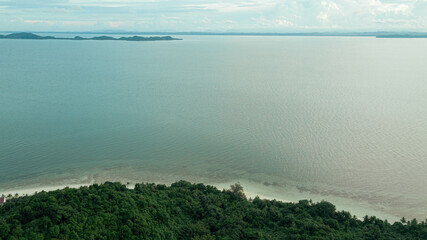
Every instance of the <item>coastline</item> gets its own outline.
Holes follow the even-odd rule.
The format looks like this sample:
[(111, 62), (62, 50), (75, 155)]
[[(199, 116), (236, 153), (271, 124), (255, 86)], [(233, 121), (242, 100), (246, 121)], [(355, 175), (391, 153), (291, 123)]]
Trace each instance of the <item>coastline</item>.
[[(216, 182), (202, 181), (198, 181), (182, 179), (194, 183), (199, 182), (217, 187), (220, 190), (229, 189), (231, 185), (238, 183), (242, 185), (245, 194), (248, 199), (258, 197), (262, 199), (282, 201), (283, 202), (297, 202), (304, 199), (311, 200), (314, 202), (318, 202), (325, 200), (332, 203), (336, 207), (337, 211), (347, 211), (354, 215), (359, 219), (363, 219), (365, 215), (377, 217), (384, 220), (386, 219), (390, 222), (399, 221), (400, 217), (374, 208), (367, 203), (356, 201), (351, 199), (333, 196), (327, 196), (312, 194), (300, 191), (296, 188), (291, 186), (279, 187), (271, 186), (245, 179), (238, 179), (231, 181)], [(63, 189), (67, 187), (72, 188), (77, 188), (94, 184), (99, 184), (110, 180), (101, 181), (92, 179), (87, 179), (78, 184), (74, 181), (69, 184), (63, 183), (56, 185), (49, 185), (31, 186), (20, 188), (11, 189), (0, 193), (6, 196), (10, 194), (14, 197), (16, 193), (20, 196), (31, 195), (44, 191), (53, 191)], [(144, 182), (152, 182), (158, 184), (163, 184), (168, 185), (179, 180), (163, 179), (160, 181), (141, 181)], [(121, 183), (132, 189), (137, 182), (122, 180)]]
[(45, 192), (58, 190), (63, 189), (67, 187), (72, 188), (78, 188), (84, 186), (88, 186), (92, 184), (66, 184), (64, 185), (46, 186), (34, 187), (13, 189), (0, 193), (6, 196), (10, 194), (13, 196), (16, 194), (20, 195), (18, 196), (33, 195), (40, 192), (45, 191)]

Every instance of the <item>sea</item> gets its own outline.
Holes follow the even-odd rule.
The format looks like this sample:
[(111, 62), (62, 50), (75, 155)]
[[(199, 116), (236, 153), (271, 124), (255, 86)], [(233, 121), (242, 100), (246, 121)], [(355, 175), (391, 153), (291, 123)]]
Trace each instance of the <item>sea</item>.
[(107, 181), (120, 181), (125, 184), (141, 182), (171, 183), (180, 180), (213, 184), (241, 183), (244, 188), (258, 195), (289, 201), (303, 199), (326, 200), (359, 217), (374, 215), (394, 221), (403, 217), (423, 220), (427, 219), (427, 39), (378, 39), (370, 37), (228, 36), (174, 36), (184, 39), (180, 41), (133, 42), (121, 41), (21, 40), (0, 40), (0, 194), (18, 189), (60, 185), (101, 183)]

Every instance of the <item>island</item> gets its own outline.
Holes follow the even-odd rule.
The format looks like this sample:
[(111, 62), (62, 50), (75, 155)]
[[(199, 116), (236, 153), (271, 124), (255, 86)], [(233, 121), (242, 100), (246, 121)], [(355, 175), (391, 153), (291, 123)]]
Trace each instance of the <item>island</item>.
[(394, 34), (389, 34), (377, 35), (376, 38), (427, 38), (427, 34), (425, 33), (396, 33)]
[(226, 240), (237, 239), (358, 239), (423, 239), (427, 239), (427, 222), (419, 222), (415, 219), (408, 221), (404, 218), (399, 222), (391, 223), (372, 216), (359, 219), (345, 211), (337, 211), (334, 205), (325, 201), (315, 203), (310, 200), (303, 200), (294, 203), (260, 199), (258, 196), (252, 199), (247, 198), (240, 184), (231, 185), (229, 189), (220, 190), (213, 186), (181, 181), (168, 185), (149, 183), (138, 183), (134, 186), (109, 182), (76, 188), (68, 188), (47, 192), (40, 192), (30, 196), (7, 196), (7, 200), (0, 208), (0, 239), (176, 239), (222, 239)]
[(0, 35), (0, 39), (22, 39), (45, 40), (98, 40), (104, 40), (127, 41), (162, 41), (179, 40), (183, 40), (178, 38), (174, 38), (170, 36), (161, 36), (143, 37), (139, 36), (125, 37), (116, 38), (108, 36), (99, 36), (87, 38), (77, 36), (73, 38), (65, 38), (49, 36), (41, 36), (31, 33), (21, 32), (23, 33), (14, 33), (6, 35)]

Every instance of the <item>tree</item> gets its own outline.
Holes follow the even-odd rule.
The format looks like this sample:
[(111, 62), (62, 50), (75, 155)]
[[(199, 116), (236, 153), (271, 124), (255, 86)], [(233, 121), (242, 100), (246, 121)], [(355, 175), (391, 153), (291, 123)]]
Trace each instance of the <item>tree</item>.
[(236, 183), (236, 184), (229, 186), (231, 187), (230, 190), (233, 196), (237, 199), (246, 199), (246, 195), (244, 193), (243, 188), (240, 183)]

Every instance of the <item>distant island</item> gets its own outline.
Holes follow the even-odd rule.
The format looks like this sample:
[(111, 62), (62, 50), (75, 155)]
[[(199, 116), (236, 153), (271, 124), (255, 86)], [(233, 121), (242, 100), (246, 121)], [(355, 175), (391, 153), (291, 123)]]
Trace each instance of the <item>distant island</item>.
[(427, 38), (427, 34), (425, 33), (406, 33), (408, 34), (401, 33), (397, 33), (395, 34), (391, 34), (377, 35), (376, 38)]
[(419, 222), (415, 219), (409, 221), (404, 218), (399, 222), (392, 223), (373, 217), (366, 216), (360, 220), (345, 211), (337, 211), (334, 205), (325, 201), (314, 203), (308, 200), (302, 200), (296, 203), (287, 203), (274, 200), (265, 200), (258, 197), (247, 199), (240, 184), (234, 184), (227, 190), (220, 190), (212, 186), (179, 181), (169, 186), (159, 184), (145, 183), (137, 184), (131, 189), (120, 183), (107, 182), (100, 185), (96, 184), (75, 189), (68, 188), (47, 192), (41, 192), (31, 196), (8, 196), (7, 202), (0, 206), (0, 239), (159, 239), (208, 240), (221, 239), (225, 240), (240, 239), (244, 240), (251, 239), (316, 239), (320, 240), (339, 239), (382, 239), (423, 240), (427, 239), (427, 225), (425, 221)]
[(28, 33), (25, 32), (21, 33), (14, 33), (6, 35), (0, 35), (0, 39), (22, 39), (45, 40), (78, 40), (76, 41), (85, 40), (104, 40), (127, 41), (162, 41), (179, 40), (183, 40), (178, 38), (174, 38), (170, 36), (164, 36), (160, 37), (156, 36), (152, 37), (143, 37), (139, 36), (125, 37), (116, 38), (108, 36), (100, 36), (88, 38), (84, 38), (79, 36), (77, 36), (73, 38), (62, 38), (50, 36), (40, 36), (32, 33)]
[[(427, 33), (421, 32), (343, 32), (321, 32), (299, 33), (235, 33), (229, 32), (225, 33), (205, 32), (124, 32), (120, 33), (110, 33), (111, 34), (129, 35), (133, 34), (144, 35), (191, 35), (214, 36), (301, 36), (332, 37), (364, 37), (387, 38), (427, 38)], [(99, 36), (87, 38), (76, 36), (72, 38), (65, 38), (49, 36), (41, 36), (36, 34), (25, 32), (20, 33), (14, 33), (6, 35), (0, 35), (0, 39), (27, 39), (46, 40), (50, 39), (59, 40), (105, 40), (138, 41), (148, 41), (181, 40), (183, 39), (166, 36), (158, 37), (160, 36), (145, 37), (137, 36), (116, 38), (109, 36)], [(57, 32), (63, 34), (95, 34), (99, 35), (108, 33), (98, 32)]]

